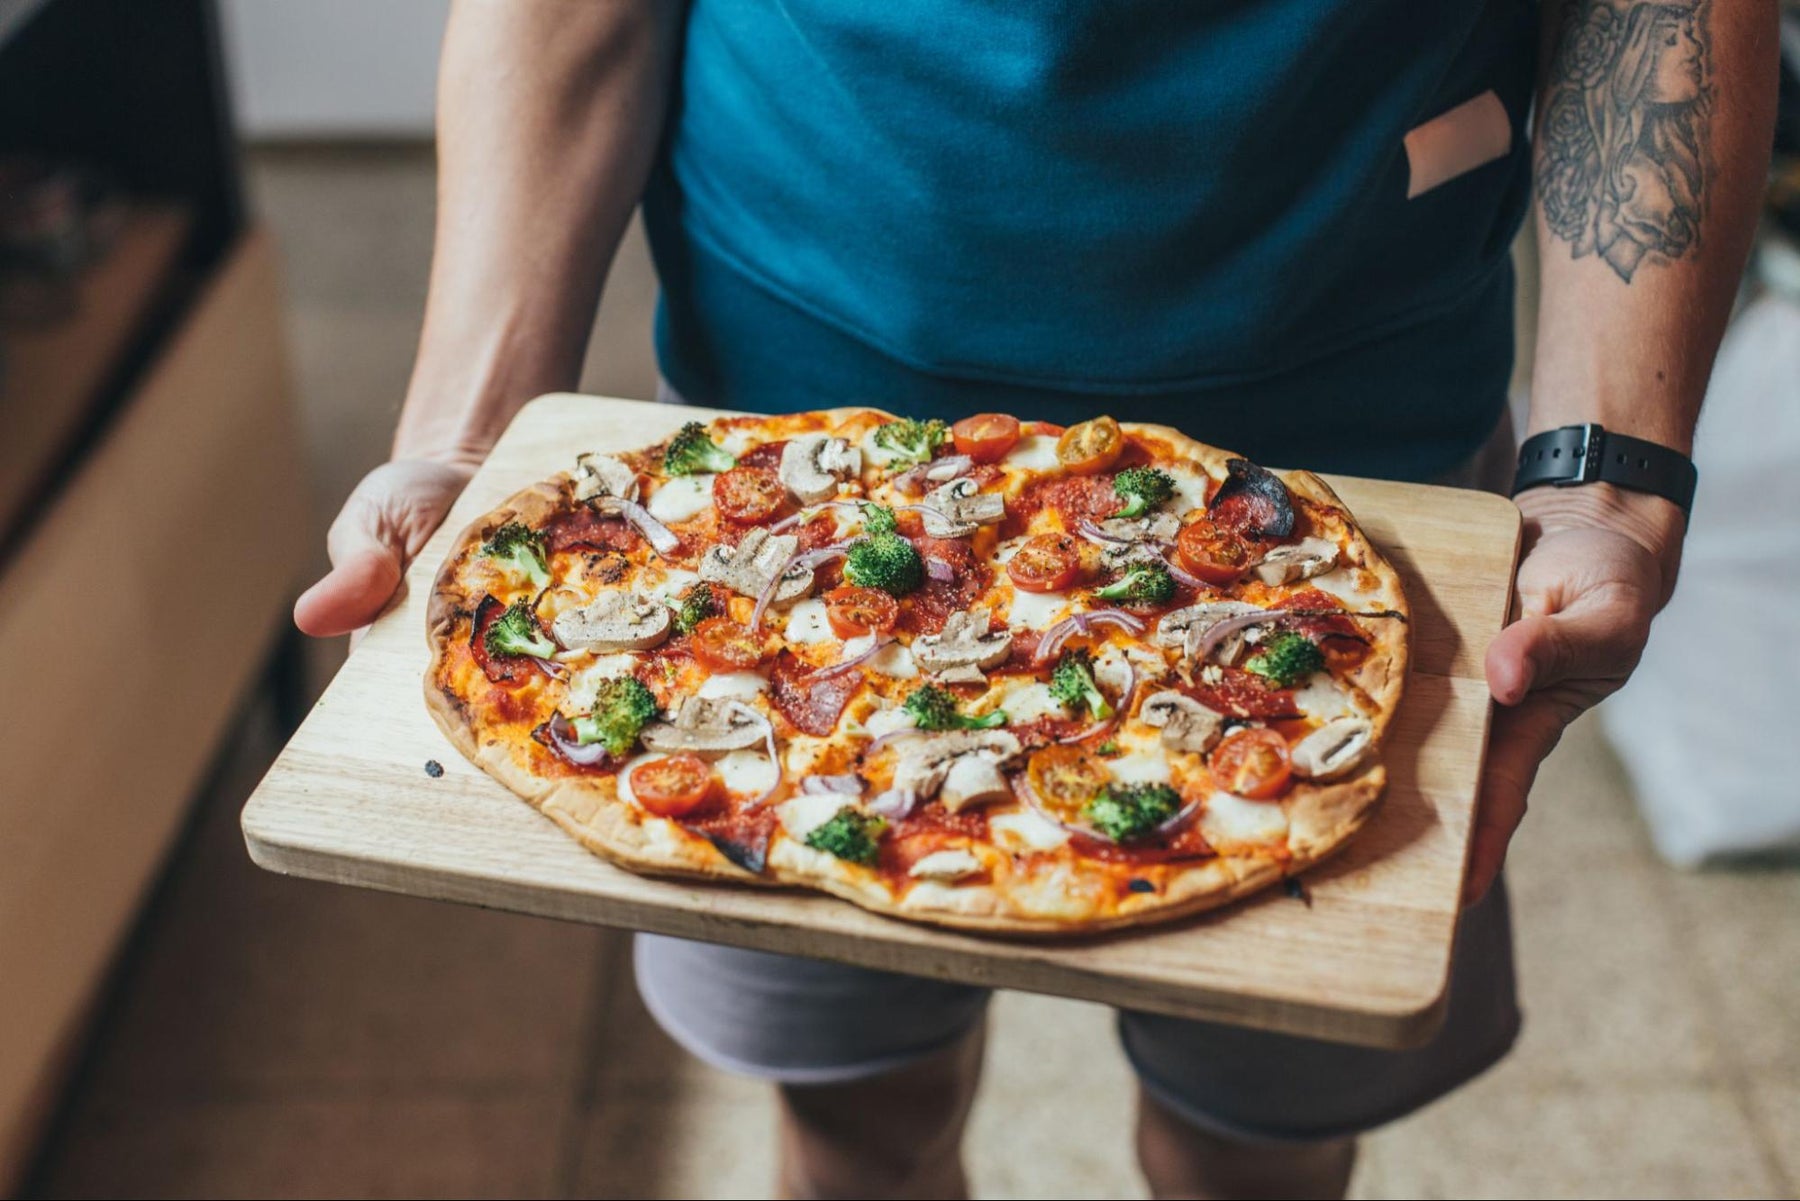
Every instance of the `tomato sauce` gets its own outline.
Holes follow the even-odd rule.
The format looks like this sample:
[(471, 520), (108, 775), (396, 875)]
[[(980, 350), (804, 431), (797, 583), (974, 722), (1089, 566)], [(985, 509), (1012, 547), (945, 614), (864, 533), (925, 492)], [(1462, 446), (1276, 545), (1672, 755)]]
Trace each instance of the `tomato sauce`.
[(756, 467), (778, 470), (787, 440), (780, 440), (756, 446), (737, 458), (737, 465)]
[(1220, 667), (1220, 679), (1213, 684), (1201, 680), (1181, 690), (1214, 710), (1233, 716), (1262, 719), (1295, 718), (1301, 716), (1292, 690), (1273, 687), (1263, 677), (1237, 667)]

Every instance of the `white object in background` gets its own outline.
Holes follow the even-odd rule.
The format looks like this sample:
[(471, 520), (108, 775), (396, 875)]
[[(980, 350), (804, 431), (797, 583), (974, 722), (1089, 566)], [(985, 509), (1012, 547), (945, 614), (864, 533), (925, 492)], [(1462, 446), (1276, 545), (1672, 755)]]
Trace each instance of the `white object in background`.
[(429, 138), (433, 133), (435, 81), (439, 52), (450, 0), (309, 0), (305, 3), (281, 3), (276, 0), (227, 0), (223, 7), (224, 40), (234, 105), (241, 134), (250, 138)]
[(1732, 326), (1721, 349), (1697, 434), (1699, 487), (1675, 596), (1654, 624), (1647, 651), (1630, 684), (1601, 708), (1603, 723), (1630, 775), (1659, 853), (1672, 864), (1691, 868), (1716, 859), (1766, 852), (1800, 851), (1800, 784), (1795, 783), (1795, 688), (1800, 679), (1800, 301), (1768, 294), (1747, 307)]

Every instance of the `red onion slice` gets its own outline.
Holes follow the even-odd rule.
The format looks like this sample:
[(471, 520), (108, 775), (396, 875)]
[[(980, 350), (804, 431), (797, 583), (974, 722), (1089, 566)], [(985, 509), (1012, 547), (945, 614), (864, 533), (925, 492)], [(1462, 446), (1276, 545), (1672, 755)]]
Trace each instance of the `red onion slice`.
[(911, 815), (918, 807), (920, 800), (918, 793), (912, 789), (890, 788), (876, 795), (869, 803), (869, 809), (880, 816), (895, 820), (903, 819)]
[(568, 669), (560, 663), (547, 659), (534, 656), (527, 656), (531, 661), (546, 677), (559, 680), (568, 678)]
[(1135, 635), (1143, 633), (1147, 626), (1144, 619), (1120, 609), (1115, 608), (1090, 611), (1084, 615), (1089, 625), (1113, 625)]
[(974, 466), (974, 461), (970, 456), (962, 454), (951, 454), (931, 461), (924, 465), (926, 479), (936, 482), (945, 482), (955, 479)]
[(874, 738), (865, 749), (865, 753), (874, 751), (898, 739), (926, 734), (928, 732), (914, 726), (899, 728)]
[(616, 497), (602, 497), (602, 510), (614, 510), (635, 528), (659, 554), (666, 556), (678, 549), (681, 544), (680, 538), (659, 521), (637, 502)]
[(1203, 589), (1210, 587), (1206, 582), (1181, 568), (1174, 560), (1172, 556), (1164, 555), (1163, 559), (1172, 577), (1181, 583), (1190, 587)]
[(795, 566), (814, 569), (823, 564), (847, 555), (849, 542), (831, 545), (797, 554), (788, 565), (790, 569)]
[(953, 582), (956, 577), (956, 571), (953, 565), (941, 559), (930, 557), (925, 557), (924, 562), (926, 573), (930, 579), (940, 582)]
[(1072, 635), (1078, 633), (1086, 633), (1088, 629), (1088, 615), (1084, 613), (1076, 613), (1055, 623), (1045, 631), (1034, 654), (1034, 663), (1041, 664), (1047, 662), (1059, 652), (1064, 642)]
[(804, 778), (801, 783), (801, 792), (815, 795), (822, 794), (859, 795), (863, 790), (864, 784), (860, 777), (851, 772), (844, 774), (818, 776), (810, 775)]
[(560, 712), (555, 712), (546, 726), (546, 733), (557, 750), (567, 761), (580, 766), (596, 766), (607, 758), (608, 753), (604, 744), (598, 742), (586, 745), (580, 744), (570, 723)]
[(824, 679), (840, 674), (859, 666), (873, 657), (894, 640), (892, 635), (879, 635), (868, 649), (856, 655), (815, 671), (809, 676), (813, 679)]

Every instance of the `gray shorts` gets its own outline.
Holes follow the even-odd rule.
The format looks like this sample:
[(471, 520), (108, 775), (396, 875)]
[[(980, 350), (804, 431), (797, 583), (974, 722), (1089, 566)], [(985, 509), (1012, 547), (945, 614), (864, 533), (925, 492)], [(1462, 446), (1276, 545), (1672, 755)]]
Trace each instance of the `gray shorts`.
[[(1409, 1113), (1480, 1073), (1507, 1053), (1519, 1029), (1508, 909), (1503, 882), (1462, 918), (1444, 1028), (1432, 1042), (1414, 1050), (1386, 1051), (1121, 1010), (1117, 1028), (1124, 1052), (1147, 1090), (1196, 1125), (1251, 1142), (1315, 1140), (1359, 1132)], [(698, 1058), (725, 1071), (791, 1084), (835, 1083), (882, 1074), (946, 1047), (967, 1035), (982, 1018), (990, 993), (984, 988), (819, 961), (640, 934), (634, 947), (638, 987), (648, 1009), (670, 1036)]]

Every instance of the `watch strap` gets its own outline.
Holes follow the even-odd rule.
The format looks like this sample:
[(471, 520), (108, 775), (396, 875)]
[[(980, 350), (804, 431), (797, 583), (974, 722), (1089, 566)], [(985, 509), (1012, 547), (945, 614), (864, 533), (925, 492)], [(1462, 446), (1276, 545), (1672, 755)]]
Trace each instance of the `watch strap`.
[(1531, 488), (1546, 485), (1564, 487), (1600, 482), (1661, 496), (1689, 514), (1697, 483), (1697, 469), (1689, 457), (1662, 445), (1607, 430), (1596, 422), (1544, 431), (1527, 439), (1522, 446), (1512, 491), (1514, 495)]

